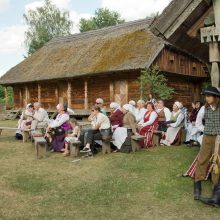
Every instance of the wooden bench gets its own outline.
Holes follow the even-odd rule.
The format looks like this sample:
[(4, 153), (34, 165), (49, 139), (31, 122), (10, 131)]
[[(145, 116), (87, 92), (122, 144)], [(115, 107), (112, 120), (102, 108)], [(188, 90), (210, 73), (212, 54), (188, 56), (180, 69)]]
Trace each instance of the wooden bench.
[(33, 138), (36, 151), (37, 155), (37, 158), (41, 158), (47, 156), (47, 142), (45, 138), (43, 137), (35, 137)]
[(160, 141), (162, 137), (162, 133), (164, 132), (161, 131), (154, 131), (153, 138), (154, 147), (155, 146), (159, 146), (160, 145)]
[(132, 135), (131, 138), (132, 151), (135, 152), (140, 150), (141, 148), (140, 141), (145, 139), (146, 137), (145, 136), (137, 135)]
[(79, 150), (81, 142), (76, 140), (76, 141), (71, 142), (70, 145), (70, 156), (74, 157), (78, 157), (79, 153)]
[(0, 127), (0, 135), (1, 135), (3, 130), (8, 130), (13, 131), (20, 130), (22, 132), (23, 136), (23, 142), (27, 142), (27, 141), (29, 137), (29, 133), (33, 130), (29, 129), (21, 129), (9, 127)]

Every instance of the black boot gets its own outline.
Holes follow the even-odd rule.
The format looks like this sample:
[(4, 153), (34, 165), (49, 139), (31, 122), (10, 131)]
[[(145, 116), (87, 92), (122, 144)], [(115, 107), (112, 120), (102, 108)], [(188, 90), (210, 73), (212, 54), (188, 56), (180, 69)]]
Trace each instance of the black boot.
[(201, 181), (196, 181), (198, 182), (194, 182), (194, 200), (200, 200), (201, 196)]
[(211, 205), (215, 207), (216, 207), (220, 208), (220, 181), (217, 186), (214, 188), (213, 195), (211, 198), (201, 198), (200, 200), (206, 204)]

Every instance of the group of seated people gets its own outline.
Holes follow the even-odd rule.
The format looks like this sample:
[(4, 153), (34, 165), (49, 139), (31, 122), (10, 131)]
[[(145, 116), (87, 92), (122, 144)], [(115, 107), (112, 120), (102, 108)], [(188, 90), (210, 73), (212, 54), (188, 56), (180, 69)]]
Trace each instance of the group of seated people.
[(62, 103), (57, 105), (57, 115), (55, 119), (49, 119), (47, 111), (41, 107), (40, 103), (28, 104), (19, 121), (18, 122), (18, 129), (15, 136), (19, 139), (22, 139), (22, 129), (29, 128), (31, 131), (31, 135), (36, 136), (40, 134), (36, 132), (39, 128), (46, 128), (46, 132), (44, 135), (47, 141), (51, 151), (62, 152), (64, 156), (69, 156), (69, 143), (80, 140), (82, 144), (82, 148), (81, 152), (85, 152), (91, 155), (96, 151), (96, 146), (103, 141), (111, 141), (113, 151), (119, 151), (128, 153), (132, 151), (131, 144), (131, 135), (146, 137), (140, 142), (141, 148), (147, 148), (155, 146), (153, 139), (154, 131), (161, 131), (161, 145), (168, 146), (175, 144), (180, 134), (181, 129), (185, 126), (187, 133), (186, 143), (197, 142), (201, 132), (195, 123), (201, 104), (198, 102), (193, 105), (193, 110), (190, 115), (188, 123), (186, 121), (186, 111), (181, 102), (177, 101), (173, 104), (172, 112), (165, 106), (163, 100), (156, 101), (154, 98), (146, 102), (143, 100), (138, 100), (136, 104), (132, 99), (129, 103), (122, 106), (114, 101), (110, 105), (110, 114), (107, 116), (107, 109), (104, 105), (103, 99), (98, 98), (92, 108), (88, 120), (91, 125), (89, 129), (81, 129), (76, 119), (70, 117), (70, 115), (73, 111), (67, 107), (68, 106)]

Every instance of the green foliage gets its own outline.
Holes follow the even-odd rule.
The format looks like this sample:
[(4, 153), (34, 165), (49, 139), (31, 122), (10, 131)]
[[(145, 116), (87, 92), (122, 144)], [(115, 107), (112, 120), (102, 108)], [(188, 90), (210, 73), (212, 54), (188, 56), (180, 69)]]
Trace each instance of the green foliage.
[(52, 4), (50, 0), (45, 0), (45, 5), (36, 9), (37, 10), (30, 10), (25, 14), (23, 15), (26, 25), (27, 23), (28, 28), (25, 34), (26, 34), (25, 44), (26, 44), (28, 56), (32, 54), (50, 40), (55, 37), (64, 36), (68, 35), (71, 33), (71, 29), (73, 24), (69, 16), (69, 12), (65, 11), (60, 11), (56, 6)]
[(143, 99), (147, 99), (148, 95), (148, 94), (152, 94), (154, 98), (159, 99), (166, 100), (171, 99), (173, 94), (174, 94), (174, 89), (168, 86), (167, 84), (167, 80), (163, 74), (162, 74), (157, 66), (155, 66), (153, 67), (142, 71), (140, 78), (139, 76), (138, 82), (140, 86), (141, 98)]
[(119, 13), (115, 11), (110, 11), (109, 9), (105, 8), (100, 8), (95, 11), (95, 16), (90, 18), (91, 19), (86, 19), (82, 18), (80, 21), (80, 32), (86, 32), (86, 31), (99, 29), (110, 26), (116, 25), (122, 23), (126, 22), (125, 21), (124, 19), (121, 19), (121, 17)]
[[(7, 87), (8, 102), (9, 107), (10, 106), (13, 106), (14, 101), (13, 92), (13, 88), (11, 87)], [(5, 103), (5, 94), (4, 89), (0, 84), (0, 103)]]

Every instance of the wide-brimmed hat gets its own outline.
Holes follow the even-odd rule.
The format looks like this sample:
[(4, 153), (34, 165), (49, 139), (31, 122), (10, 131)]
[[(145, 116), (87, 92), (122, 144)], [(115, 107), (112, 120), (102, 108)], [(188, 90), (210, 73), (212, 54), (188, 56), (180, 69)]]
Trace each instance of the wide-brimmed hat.
[(216, 87), (208, 87), (208, 88), (203, 90), (202, 95), (208, 95), (220, 97), (220, 93)]

